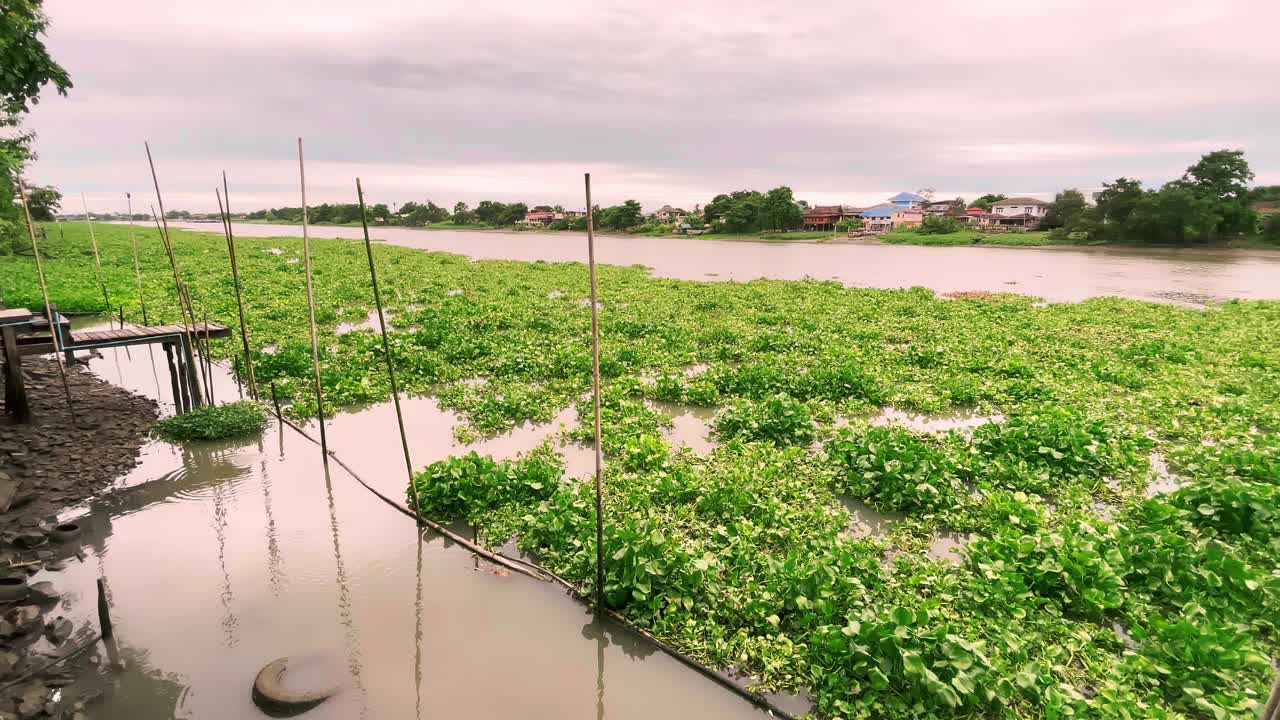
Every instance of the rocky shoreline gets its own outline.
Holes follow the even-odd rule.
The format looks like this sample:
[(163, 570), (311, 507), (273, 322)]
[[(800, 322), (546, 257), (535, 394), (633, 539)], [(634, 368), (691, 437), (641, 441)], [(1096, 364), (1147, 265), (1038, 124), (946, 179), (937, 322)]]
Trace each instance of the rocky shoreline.
[(87, 650), (92, 666), (102, 664), (99, 648), (92, 640), (99, 629), (85, 625), (77, 627), (59, 612), (71, 608), (58, 589), (58, 575), (67, 562), (85, 559), (76, 541), (81, 531), (75, 522), (59, 524), (59, 514), (98, 493), (135, 466), (157, 412), (155, 403), (95, 378), (80, 366), (68, 367), (67, 374), (75, 411), (74, 423), (67, 407), (54, 360), (32, 357), (24, 359), (24, 375), (33, 421), (25, 426), (0, 419), (0, 720), (54, 717), (85, 719), (100, 685), (96, 673), (80, 673), (56, 661)]

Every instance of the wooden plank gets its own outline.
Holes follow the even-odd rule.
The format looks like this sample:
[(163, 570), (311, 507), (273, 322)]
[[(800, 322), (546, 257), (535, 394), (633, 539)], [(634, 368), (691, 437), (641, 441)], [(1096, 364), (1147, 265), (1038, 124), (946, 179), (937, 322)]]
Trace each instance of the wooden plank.
[[(2, 332), (5, 361), (5, 409), (8, 414), (12, 415), (17, 422), (24, 423), (30, 419), (30, 412), (21, 370), (21, 358), (15, 331), (12, 326), (4, 326)], [(8, 502), (3, 502), (7, 509)]]
[(25, 324), (29, 322), (33, 318), (33, 314), (30, 310), (23, 308), (7, 308), (5, 309), (0, 309), (0, 325)]

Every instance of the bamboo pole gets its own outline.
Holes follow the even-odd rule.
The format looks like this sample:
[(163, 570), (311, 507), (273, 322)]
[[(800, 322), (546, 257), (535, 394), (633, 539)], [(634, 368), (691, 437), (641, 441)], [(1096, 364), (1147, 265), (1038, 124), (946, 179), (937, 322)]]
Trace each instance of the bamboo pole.
[(111, 306), (106, 285), (103, 277), (100, 256), (92, 221), (87, 206), (87, 201), (84, 193), (82, 191), (82, 204), (86, 221), (88, 225), (92, 248), (94, 252), (96, 276), (103, 294), (106, 309), (108, 313)]
[(135, 284), (143, 320), (143, 325), (149, 325), (149, 321), (145, 303), (138, 253), (138, 249), (136, 237), (134, 231), (131, 193), (126, 193), (129, 217), (129, 227), (128, 231), (131, 248), (133, 264), (135, 273)]
[(20, 196), (22, 201), (26, 223), (31, 241), (40, 285), (45, 308), (45, 315), (48, 322), (54, 354), (57, 364), (67, 406), (73, 425), (78, 423), (70, 391), (60, 345), (60, 331), (55, 321), (42, 264), (35, 230), (29, 209), (29, 200), (26, 188), (20, 173), (16, 173)]
[(385, 361), (389, 377), (395, 410), (399, 429), (407, 475), (414, 501), (414, 512), (418, 514), (421, 510), (418, 486), (415, 481), (410, 453), (400, 401), (397, 380), (394, 367), (394, 360), (389, 342), (384, 313), (381, 299), (368, 229), (364, 198), (360, 179), (356, 177), (356, 184), (364, 239), (370, 272), (373, 294), (378, 315)]
[[(156, 220), (171, 266), (178, 295), (179, 309), (184, 321), (184, 329), (188, 346), (192, 345), (191, 332), (195, 322), (193, 314), (188, 306), (184, 315), (181, 287), (181, 282), (176, 259), (169, 236), (162, 197), (159, 187), (153, 159), (149, 147), (149, 143), (144, 143), (159, 208), (159, 214), (152, 208), (153, 216)], [(195, 405), (202, 404), (199, 386), (192, 387)]]
[(206, 377), (206, 389), (208, 394), (209, 404), (216, 404), (213, 380), (213, 372), (212, 361), (210, 353), (211, 341), (211, 336), (209, 328), (209, 319), (207, 307), (202, 309), (204, 328), (204, 348), (203, 355)]
[(250, 395), (256, 401), (259, 397), (252, 361), (248, 334), (248, 330), (243, 307), (241, 283), (238, 274), (238, 264), (236, 256), (233, 233), (231, 227), (231, 214), (226, 174), (224, 170), (223, 175), (223, 190), (219, 200), (220, 213), (223, 209), (221, 198), (225, 197), (225, 216), (224, 223), (229, 260), (231, 267), (236, 298), (238, 313), (240, 332), (245, 360), (245, 365)]
[(603, 521), (603, 497), (601, 427), (601, 386), (599, 352), (599, 324), (597, 276), (594, 247), (593, 214), (591, 197), (590, 174), (586, 173), (584, 177), (587, 213), (587, 229), (592, 327), (592, 361), (593, 383), (594, 424), (595, 497), (596, 501), (596, 610), (598, 614), (604, 610), (604, 576)]
[(322, 454), (327, 469), (329, 454), (327, 444), (320, 369), (312, 276), (312, 271), (308, 225), (308, 215), (306, 197), (303, 146), (302, 137), (297, 140), (302, 210), (302, 233), (303, 237), (306, 289), (309, 311), (310, 337), (313, 360), (315, 390)]

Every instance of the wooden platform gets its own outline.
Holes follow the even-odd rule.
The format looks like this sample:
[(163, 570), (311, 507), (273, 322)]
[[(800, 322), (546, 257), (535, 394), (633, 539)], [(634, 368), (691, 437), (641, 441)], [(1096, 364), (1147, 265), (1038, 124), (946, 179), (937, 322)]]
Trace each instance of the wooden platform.
[(215, 323), (197, 323), (191, 326), (175, 325), (149, 326), (130, 326), (120, 329), (84, 331), (72, 331), (66, 349), (70, 350), (96, 348), (130, 344), (143, 344), (171, 339), (176, 336), (184, 336), (189, 330), (194, 337), (224, 338), (232, 335), (230, 329)]

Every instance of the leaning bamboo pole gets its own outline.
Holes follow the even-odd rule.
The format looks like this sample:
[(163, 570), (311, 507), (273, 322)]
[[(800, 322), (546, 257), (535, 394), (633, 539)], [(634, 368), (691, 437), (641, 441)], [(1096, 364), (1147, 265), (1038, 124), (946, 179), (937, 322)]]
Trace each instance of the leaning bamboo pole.
[(135, 284), (144, 326), (149, 324), (145, 302), (139, 261), (137, 240), (134, 231), (131, 193), (126, 192), (129, 217), (128, 235), (131, 248), (133, 265), (135, 273)]
[(376, 273), (368, 227), (364, 200), (360, 178), (355, 178), (364, 239), (370, 272), (373, 295), (378, 315), (385, 361), (390, 383), (402, 446), (407, 475), (414, 501), (414, 513), (421, 512), (419, 492), (415, 479), (400, 401), (398, 385), (394, 365), (394, 359), (389, 342), (384, 313)]
[(233, 233), (231, 227), (231, 214), (226, 173), (222, 173), (223, 187), (219, 202), (220, 213), (223, 211), (223, 198), (225, 198), (225, 213), (224, 224), (229, 260), (231, 267), (238, 311), (239, 327), (242, 342), (247, 378), (251, 397), (256, 400), (259, 398), (253, 366), (248, 335), (249, 334), (243, 306), (241, 282), (238, 275), (238, 268)]
[(87, 206), (87, 199), (82, 191), (82, 204), (86, 221), (88, 226), (95, 263), (96, 277), (103, 294), (106, 311), (110, 312), (111, 306), (106, 285), (103, 276), (99, 250), (93, 225)]
[[(161, 237), (166, 249), (173, 273), (178, 295), (179, 308), (184, 320), (184, 330), (188, 347), (192, 347), (192, 329), (195, 323), (193, 312), (188, 306), (184, 314), (181, 287), (181, 282), (176, 259), (169, 235), (162, 197), (158, 183), (158, 179), (148, 142), (143, 142), (147, 157), (159, 208), (158, 217), (153, 207), (153, 216), (157, 216), (157, 222), (161, 230)], [(194, 396), (194, 402), (197, 406), (201, 404), (200, 387), (193, 387)]]
[(603, 517), (603, 494), (601, 428), (601, 382), (599, 352), (599, 310), (596, 265), (594, 247), (593, 214), (591, 197), (590, 173), (585, 173), (584, 177), (587, 213), (587, 230), (591, 312), (594, 421), (594, 442), (596, 521), (596, 613), (604, 611), (604, 580)]
[(328, 467), (328, 453), (319, 358), (314, 296), (312, 280), (312, 271), (308, 225), (308, 215), (306, 197), (304, 158), (302, 137), (297, 140), (302, 210), (302, 223), (305, 281), (309, 313), (310, 337), (313, 360), (314, 381), (321, 446), (325, 466)]
[(17, 174), (18, 187), (24, 210), (25, 219), (31, 242), (44, 304), (54, 353), (57, 364), (67, 406), (73, 424), (78, 424), (66, 374), (59, 338), (59, 327), (55, 322), (39, 250), (37, 237), (29, 209), (29, 200), (25, 185), (20, 174)]
[[(188, 353), (192, 345), (192, 335), (193, 321), (189, 322), (187, 318), (189, 309), (181, 280), (177, 273), (176, 262), (170, 245), (161, 227), (160, 221), (153, 205), (151, 209), (158, 233), (174, 274), (175, 291), (180, 313), (180, 323), (183, 327), (184, 335), (179, 352), (181, 365), (181, 356)], [(194, 377), (188, 369), (182, 373), (184, 392), (194, 381)]]

